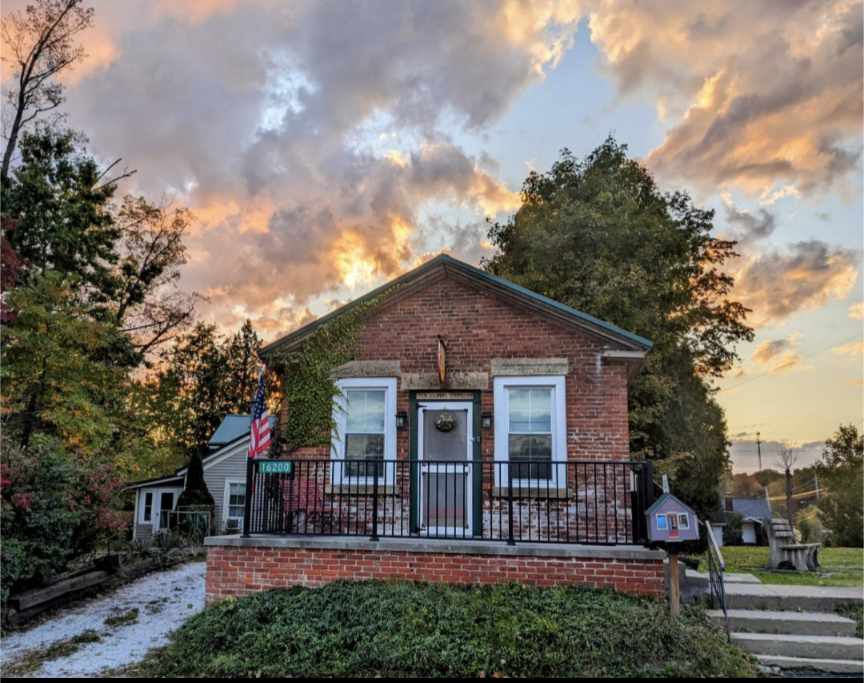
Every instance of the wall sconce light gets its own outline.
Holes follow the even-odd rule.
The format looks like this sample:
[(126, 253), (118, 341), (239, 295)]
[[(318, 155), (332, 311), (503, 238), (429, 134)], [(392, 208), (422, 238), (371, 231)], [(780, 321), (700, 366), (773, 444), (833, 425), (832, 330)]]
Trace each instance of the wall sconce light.
[(483, 411), (481, 414), (481, 420), (482, 428), (487, 429), (491, 428), (492, 424), (492, 412), (488, 411)]
[(408, 415), (406, 411), (399, 411), (396, 415), (396, 425), (397, 429), (402, 429), (408, 426)]

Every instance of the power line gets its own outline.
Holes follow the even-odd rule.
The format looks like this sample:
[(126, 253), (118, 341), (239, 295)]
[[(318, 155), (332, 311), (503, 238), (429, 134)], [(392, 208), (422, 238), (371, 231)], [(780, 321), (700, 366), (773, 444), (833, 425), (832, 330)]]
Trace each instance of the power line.
[[(752, 377), (737, 384), (719, 391), (716, 393), (724, 393), (741, 386), (747, 383), (768, 375), (774, 374), (777, 370), (788, 366), (788, 363), (787, 366), (781, 366)], [(860, 333), (849, 338), (836, 343), (805, 356), (802, 357), (798, 360), (804, 360), (853, 340), (864, 335), (864, 333)]]

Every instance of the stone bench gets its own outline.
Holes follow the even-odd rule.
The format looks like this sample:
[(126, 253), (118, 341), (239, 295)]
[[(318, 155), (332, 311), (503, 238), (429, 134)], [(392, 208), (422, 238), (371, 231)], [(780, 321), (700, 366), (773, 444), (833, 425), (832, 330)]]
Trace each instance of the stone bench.
[(770, 518), (764, 518), (763, 524), (767, 534), (770, 552), (768, 570), (782, 570), (815, 571), (819, 569), (818, 555), (822, 544), (796, 544), (794, 533), (788, 521), (784, 519)]

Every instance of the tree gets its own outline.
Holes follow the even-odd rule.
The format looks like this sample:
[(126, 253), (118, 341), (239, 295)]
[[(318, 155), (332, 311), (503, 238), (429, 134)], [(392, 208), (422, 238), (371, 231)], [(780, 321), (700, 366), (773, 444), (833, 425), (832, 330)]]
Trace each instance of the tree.
[(198, 323), (188, 332), (178, 337), (174, 344), (160, 354), (161, 367), (143, 384), (150, 395), (149, 407), (150, 419), (154, 424), (160, 424), (183, 449), (190, 460), (195, 453), (206, 454), (208, 441), (226, 415), (232, 413), (246, 413), (250, 410), (257, 378), (258, 353), (260, 341), (248, 321), (238, 333), (226, 339), (219, 336), (215, 326)]
[(196, 452), (191, 459), (187, 471), (185, 487), (178, 500), (178, 508), (207, 507), (211, 507), (215, 505), (214, 500), (208, 488), (204, 479), (204, 475), (203, 464), (201, 454)]
[(18, 227), (6, 237), (18, 254), (29, 262), (32, 273), (42, 273), (51, 270), (74, 277), (82, 288), (94, 290), (102, 297), (113, 297), (117, 284), (112, 269), (119, 260), (118, 244), (123, 232), (111, 213), (111, 203), (116, 187), (112, 182), (104, 182), (105, 173), (96, 160), (80, 151), (82, 140), (75, 132), (43, 129), (23, 134), (20, 147), (22, 160), (11, 177), (3, 185), (3, 214), (18, 222)]
[(56, 110), (65, 100), (63, 85), (54, 78), (85, 57), (83, 46), (75, 44), (75, 36), (93, 25), (94, 9), (82, 7), (82, 0), (36, 0), (35, 5), (28, 5), (26, 10), (9, 13), (0, 24), (4, 52), (3, 61), (12, 66), (15, 86), (4, 93), (8, 107), (4, 109), (3, 137), (6, 141), (0, 173), (0, 179), (5, 182), (19, 137), (25, 127), (34, 122), (39, 116)]
[(4, 324), (11, 323), (18, 314), (14, 309), (9, 308), (5, 300), (5, 294), (19, 284), (29, 269), (29, 263), (18, 254), (10, 245), (6, 236), (19, 227), (19, 221), (14, 221), (4, 216), (0, 216), (0, 323)]
[(800, 459), (800, 455), (794, 449), (784, 445), (777, 448), (777, 456), (774, 465), (783, 471), (785, 477), (786, 487), (786, 513), (790, 526), (794, 526), (795, 513), (793, 493), (793, 471), (794, 467)]
[(127, 525), (122, 513), (123, 484), (110, 466), (68, 452), (60, 441), (39, 436), (27, 450), (9, 440), (4, 433), (0, 446), (0, 516), (2, 520), (3, 560), (0, 564), (0, 587), (4, 604), (10, 591), (32, 587), (54, 574), (64, 570), (69, 560), (99, 548), (123, 534)]
[(115, 411), (123, 399), (123, 387), (128, 374), (126, 370), (104, 362), (118, 342), (118, 332), (112, 324), (92, 319), (89, 305), (76, 297), (74, 284), (53, 271), (34, 277), (28, 285), (18, 287), (8, 294), (6, 302), (19, 313), (13, 323), (4, 325), (0, 331), (1, 364), (4, 436), (14, 435), (20, 444), (27, 447), (34, 433), (42, 433), (59, 439), (70, 448), (90, 455), (102, 452), (110, 444), (116, 429)]
[(735, 280), (721, 268), (735, 254), (735, 243), (712, 237), (714, 211), (699, 209), (685, 193), (662, 194), (646, 167), (627, 157), (627, 148), (610, 138), (581, 161), (565, 150), (547, 174), (532, 172), (524, 182), (521, 207), (506, 223), (490, 225), (489, 238), (499, 251), (484, 264), (487, 270), (544, 295), (650, 339), (656, 343), (630, 387), (630, 431), (632, 456), (665, 462), (677, 491), (702, 517), (711, 517), (719, 504), (718, 486), (728, 462), (725, 418), (705, 378), (723, 375), (737, 360), (735, 344), (754, 335), (746, 323), (747, 308), (730, 298)]
[(829, 538), (832, 545), (846, 547), (864, 548), (864, 502), (861, 497), (864, 486), (864, 438), (853, 425), (841, 425), (831, 439), (827, 440), (823, 454), (815, 469), (818, 474), (821, 492), (818, 504), (824, 525), (831, 533)]
[(74, 276), (82, 297), (91, 302), (93, 315), (105, 320), (113, 319), (126, 343), (117, 347), (113, 362), (136, 367), (148, 353), (188, 326), (201, 295), (184, 293), (179, 289), (180, 267), (187, 261), (183, 238), (195, 218), (189, 210), (166, 200), (154, 205), (142, 197), (126, 196), (118, 209), (113, 203), (117, 179), (105, 180), (109, 171), (81, 149), (81, 138), (71, 131), (41, 129), (23, 134), (21, 145), (22, 160), (3, 189), (3, 209), (18, 227), (5, 237), (20, 256), (28, 261), (28, 273), (43, 273), (50, 270)]
[(172, 202), (163, 199), (161, 204), (155, 205), (140, 197), (126, 196), (118, 215), (123, 230), (118, 249), (122, 255), (116, 269), (118, 284), (111, 310), (123, 332), (131, 336), (139, 352), (144, 356), (157, 346), (171, 339), (173, 335), (187, 326), (191, 320), (196, 303), (203, 298), (196, 293), (188, 294), (179, 290), (180, 268), (186, 261), (186, 249), (182, 239), (195, 218), (189, 209), (182, 207), (172, 208)]

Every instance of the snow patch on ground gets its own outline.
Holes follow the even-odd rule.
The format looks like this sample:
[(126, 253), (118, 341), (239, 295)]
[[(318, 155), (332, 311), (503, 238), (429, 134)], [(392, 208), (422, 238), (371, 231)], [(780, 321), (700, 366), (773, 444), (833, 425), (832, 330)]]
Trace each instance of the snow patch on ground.
[[(169, 635), (204, 607), (205, 575), (205, 562), (193, 562), (170, 570), (149, 575), (112, 593), (63, 613), (25, 632), (13, 633), (3, 638), (0, 648), (4, 665), (20, 659), (30, 651), (41, 650), (89, 631), (96, 631), (103, 641), (83, 644), (78, 651), (67, 657), (44, 663), (41, 669), (25, 677), (34, 678), (61, 678), (97, 676), (105, 670), (128, 666), (142, 660), (150, 649), (167, 645)], [(106, 619), (125, 615), (136, 608), (140, 611), (137, 620), (129, 624), (111, 627), (104, 624)]]

